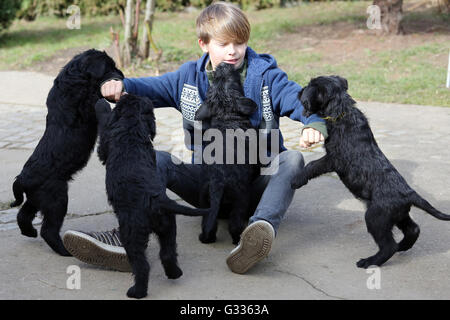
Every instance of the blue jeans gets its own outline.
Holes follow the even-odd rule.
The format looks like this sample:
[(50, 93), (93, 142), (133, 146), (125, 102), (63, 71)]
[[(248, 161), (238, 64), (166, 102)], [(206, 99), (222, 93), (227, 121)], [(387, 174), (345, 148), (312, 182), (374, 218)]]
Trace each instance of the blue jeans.
[[(288, 150), (279, 154), (272, 162), (278, 160), (278, 169), (274, 174), (266, 175), (261, 175), (254, 180), (252, 187), (251, 202), (254, 213), (249, 222), (250, 223), (260, 220), (266, 220), (273, 226), (276, 232), (289, 206), (292, 201), (295, 190), (291, 189), (291, 179), (304, 168), (304, 159), (300, 152), (292, 150)], [(157, 168), (164, 184), (167, 188), (182, 198), (183, 200), (196, 207), (200, 207), (199, 195), (201, 186), (204, 182), (205, 178), (201, 171), (201, 165), (197, 164), (184, 163), (178, 160), (177, 164), (171, 159), (172, 155), (163, 151), (156, 151)]]

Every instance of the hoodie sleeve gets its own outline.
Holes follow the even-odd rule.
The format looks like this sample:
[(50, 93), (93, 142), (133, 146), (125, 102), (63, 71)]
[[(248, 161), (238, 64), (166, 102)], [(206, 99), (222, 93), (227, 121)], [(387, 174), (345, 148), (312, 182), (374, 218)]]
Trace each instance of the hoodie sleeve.
[(287, 116), (293, 120), (301, 122), (304, 124), (304, 128), (313, 128), (321, 132), (325, 138), (328, 136), (325, 121), (315, 114), (308, 117), (303, 116), (304, 107), (303, 106), (298, 98), (298, 93), (301, 89), (300, 85), (293, 81), (288, 80), (287, 74), (278, 68), (275, 68), (268, 71), (268, 79), (273, 109), (273, 112), (279, 116)]
[(178, 103), (177, 103), (180, 90), (181, 77), (183, 66), (176, 71), (167, 73), (161, 76), (153, 77), (131, 78), (124, 78), (124, 87), (126, 92), (147, 97), (153, 102), (155, 108), (164, 107), (173, 107), (179, 109)]

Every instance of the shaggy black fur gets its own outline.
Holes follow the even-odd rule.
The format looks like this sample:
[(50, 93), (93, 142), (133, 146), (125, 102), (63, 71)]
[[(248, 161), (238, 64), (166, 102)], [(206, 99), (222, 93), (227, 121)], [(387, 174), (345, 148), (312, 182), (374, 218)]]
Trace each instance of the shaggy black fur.
[(210, 211), (206, 209), (194, 209), (182, 206), (167, 197), (160, 178), (157, 173), (156, 158), (152, 143), (156, 133), (155, 120), (152, 103), (149, 99), (127, 94), (120, 99), (113, 111), (104, 99), (99, 100), (95, 107), (99, 125), (100, 142), (98, 149), (98, 155), (100, 159), (106, 166), (106, 189), (109, 201), (113, 207), (118, 218), (120, 237), (135, 275), (135, 285), (128, 290), (127, 295), (138, 299), (147, 296), (148, 281), (150, 266), (146, 259), (145, 254), (150, 233), (154, 231), (159, 238), (160, 248), (160, 258), (166, 274), (169, 279), (175, 279), (181, 276), (182, 272), (177, 264), (176, 241), (176, 223), (174, 213), (195, 216), (204, 215)]
[[(239, 74), (231, 64), (221, 63), (215, 70), (213, 82), (207, 93), (206, 99), (196, 113), (195, 120), (209, 121), (210, 128), (218, 129), (221, 133), (223, 138), (223, 164), (203, 164), (204, 171), (208, 182), (201, 193), (203, 206), (207, 206), (209, 196), (210, 214), (202, 219), (202, 232), (199, 236), (199, 240), (204, 243), (216, 242), (217, 220), (221, 205), (230, 206), (229, 223), (229, 230), (234, 244), (238, 243), (241, 233), (247, 224), (251, 212), (250, 205), (251, 184), (259, 172), (259, 166), (255, 164), (249, 164), (249, 138), (246, 139), (245, 154), (245, 164), (237, 164), (237, 151), (239, 142), (231, 145), (227, 144), (226, 129), (241, 130), (253, 129), (248, 116), (257, 110), (257, 106), (255, 102), (244, 96)], [(234, 152), (234, 164), (225, 164), (228, 152)]]
[(39, 209), (44, 217), (40, 233), (43, 238), (54, 251), (62, 255), (69, 256), (70, 254), (64, 247), (59, 234), (64, 218), (67, 212), (68, 198), (68, 182), (76, 172), (82, 169), (87, 163), (95, 144), (97, 133), (97, 124), (94, 107), (96, 102), (101, 97), (99, 86), (103, 80), (113, 77), (123, 79), (123, 73), (115, 67), (115, 63), (106, 53), (91, 49), (76, 56), (64, 67), (56, 78), (47, 98), (47, 106), (48, 110), (45, 133), (13, 184), (13, 191), (16, 199), (10, 207), (19, 206), (24, 201), (23, 192), (27, 199), (17, 215), (17, 221), (22, 234), (31, 237), (37, 237), (37, 231), (31, 224)]
[[(346, 79), (336, 76), (313, 78), (309, 84), (300, 91), (299, 97), (304, 107), (304, 116), (315, 113), (325, 118), (329, 136), (325, 142), (326, 155), (318, 160), (310, 162), (300, 174), (292, 180), (292, 188), (298, 188), (306, 184), (309, 180), (328, 172), (335, 171), (348, 189), (352, 192), (354, 196), (365, 201), (367, 208), (365, 219), (368, 231), (377, 243), (379, 250), (375, 255), (357, 262), (357, 267), (366, 268), (372, 265), (380, 266), (384, 263), (398, 251), (405, 251), (411, 248), (418, 238), (420, 229), (416, 223), (410, 218), (409, 212), (412, 205), (422, 209), (438, 219), (445, 220), (450, 220), (450, 216), (442, 213), (434, 208), (411, 188), (378, 147), (371, 130), (368, 121), (362, 112), (355, 107), (355, 102), (347, 92), (348, 86)], [(395, 224), (404, 234), (404, 238), (397, 245), (392, 234), (392, 229)]]

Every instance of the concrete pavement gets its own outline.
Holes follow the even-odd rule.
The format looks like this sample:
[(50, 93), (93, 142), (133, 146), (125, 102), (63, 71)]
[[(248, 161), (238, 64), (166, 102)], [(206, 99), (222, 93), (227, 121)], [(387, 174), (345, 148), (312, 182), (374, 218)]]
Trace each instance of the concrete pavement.
[[(220, 221), (217, 243), (205, 245), (196, 240), (200, 229), (200, 218), (177, 217), (179, 261), (184, 274), (179, 280), (167, 280), (158, 258), (158, 246), (155, 238), (151, 238), (147, 255), (152, 267), (150, 278), (148, 299), (450, 299), (450, 223), (438, 220), (418, 209), (412, 208), (411, 215), (421, 227), (421, 234), (413, 249), (393, 256), (380, 270), (380, 289), (369, 289), (367, 283), (372, 274), (356, 267), (356, 260), (376, 253), (377, 247), (365, 227), (363, 205), (350, 194), (334, 174), (330, 174), (312, 181), (297, 192), (281, 226), (269, 257), (253, 268), (245, 275), (237, 275), (230, 272), (225, 263), (226, 256), (234, 247), (228, 234), (226, 221)], [(0, 299), (126, 299), (125, 292), (132, 283), (132, 274), (106, 270), (85, 264), (72, 257), (58, 257), (40, 237), (33, 239), (21, 236), (14, 218), (18, 209), (7, 209), (13, 198), (11, 184), (42, 135), (45, 125), (45, 99), (54, 79), (41, 74), (26, 72), (0, 72)], [(359, 106), (367, 115), (380, 147), (412, 186), (442, 212), (450, 213), (450, 108), (360, 102)], [(70, 184), (68, 213), (62, 232), (69, 229), (89, 230), (107, 230), (118, 225), (106, 200), (104, 185), (104, 170), (94, 153), (87, 167)], [(180, 114), (173, 110), (156, 110), (158, 137), (155, 141), (156, 148), (173, 152), (183, 150)], [(298, 130), (302, 125), (282, 118), (281, 126), (288, 148), (298, 148)], [(67, 268), (72, 265), (79, 266), (81, 271), (81, 289), (67, 289)], [(307, 151), (303, 151), (307, 162), (323, 155), (323, 147)], [(183, 153), (183, 159), (189, 159), (189, 153)], [(36, 219), (38, 229), (40, 220)], [(395, 230), (397, 240), (399, 233)]]

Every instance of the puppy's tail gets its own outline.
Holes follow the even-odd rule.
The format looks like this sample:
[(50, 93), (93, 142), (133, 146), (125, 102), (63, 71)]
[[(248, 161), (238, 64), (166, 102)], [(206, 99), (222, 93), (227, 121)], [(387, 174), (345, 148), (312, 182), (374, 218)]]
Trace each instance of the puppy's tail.
[(203, 216), (209, 213), (209, 209), (203, 209), (191, 208), (177, 203), (173, 200), (167, 197), (167, 196), (164, 192), (160, 197), (160, 207), (163, 209), (167, 210), (169, 213), (185, 215), (186, 216)]
[(445, 214), (434, 208), (429, 202), (424, 199), (418, 194), (414, 192), (414, 193), (411, 200), (413, 205), (425, 211), (430, 214), (436, 218), (441, 220), (450, 221), (450, 215)]
[(21, 205), (24, 199), (23, 195), (24, 191), (21, 184), (20, 183), (17, 178), (16, 179), (13, 184), (13, 193), (16, 200), (10, 204), (11, 207), (15, 207)]

